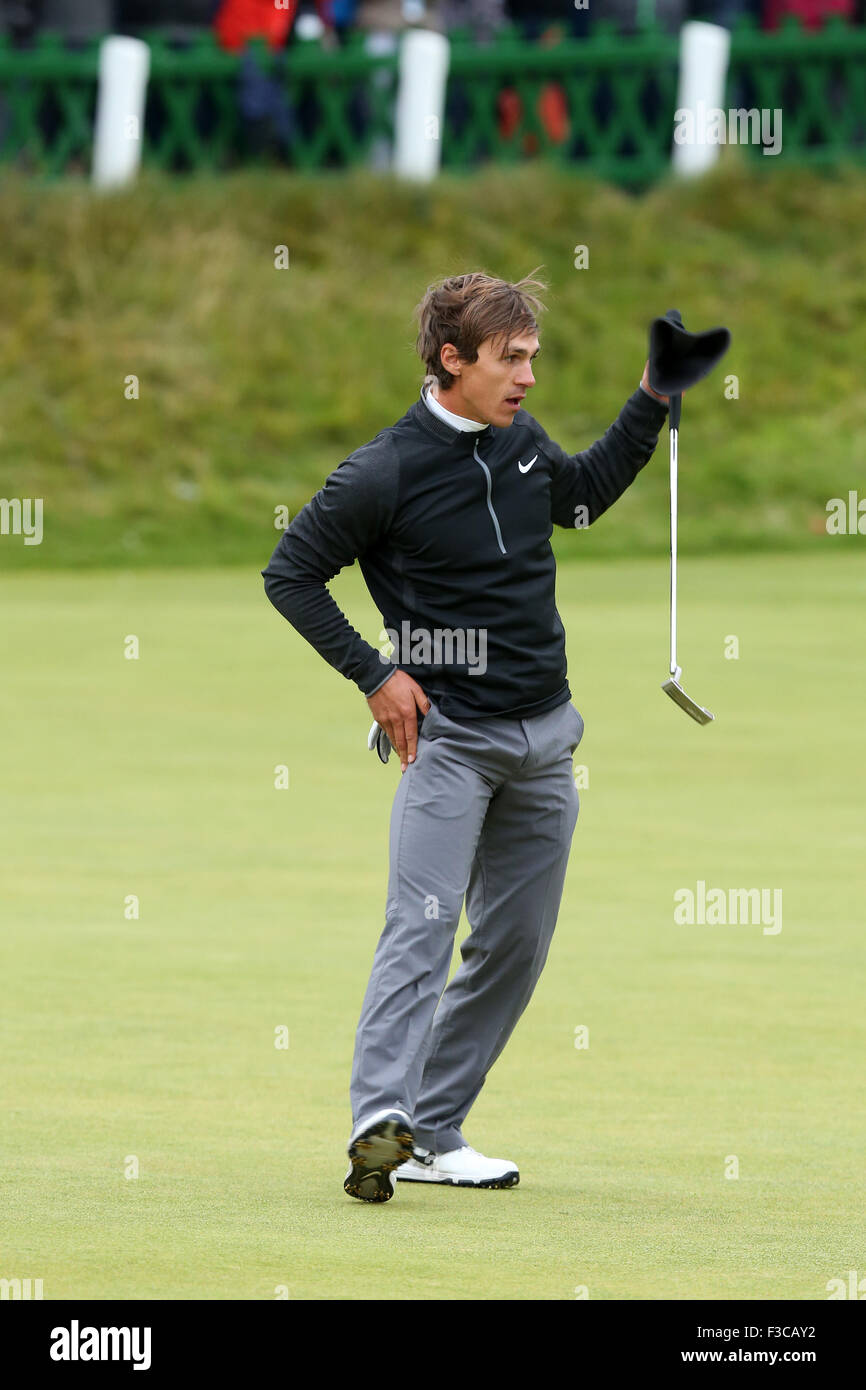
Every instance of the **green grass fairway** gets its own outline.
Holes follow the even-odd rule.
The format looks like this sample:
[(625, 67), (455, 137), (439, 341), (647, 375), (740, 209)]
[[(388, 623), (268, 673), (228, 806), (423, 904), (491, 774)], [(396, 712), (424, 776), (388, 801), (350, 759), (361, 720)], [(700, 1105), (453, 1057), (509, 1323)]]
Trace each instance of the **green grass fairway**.
[[(828, 1280), (866, 1274), (863, 958), (866, 572), (862, 557), (827, 540), (821, 555), (684, 559), (681, 569), (681, 653), (686, 690), (716, 713), (716, 724), (700, 729), (660, 693), (667, 666), (667, 561), (563, 564), (559, 584), (574, 696), (587, 727), (575, 760), (589, 769), (557, 933), (538, 990), (465, 1126), (470, 1144), (520, 1163), (520, 1187), (503, 1193), (399, 1186), (396, 1199), (379, 1209), (343, 1195), (353, 1035), (384, 910), (388, 816), (399, 767), (380, 765), (364, 747), (371, 717), (363, 697), (313, 653), (267, 602), (257, 570), (20, 573), (4, 579), (3, 924), (0, 964), (4, 1095), (0, 1166), (0, 1278), (43, 1278), (45, 1298), (272, 1299), (283, 1285), (292, 1299), (573, 1299), (582, 1286), (594, 1300), (826, 1299)], [(784, 925), (676, 925), (673, 893), (701, 881), (709, 887), (782, 889)], [(359, 630), (376, 643), (380, 622), (353, 568), (333, 588)], [(139, 660), (122, 656), (128, 634), (140, 639)], [(289, 789), (274, 788), (276, 765), (288, 765)], [(130, 894), (141, 899), (138, 921), (123, 915)], [(739, 660), (724, 659), (728, 636), (739, 638)], [(589, 1027), (589, 1049), (574, 1048), (578, 1026)], [(274, 1047), (278, 1027), (289, 1028), (289, 1048)]]

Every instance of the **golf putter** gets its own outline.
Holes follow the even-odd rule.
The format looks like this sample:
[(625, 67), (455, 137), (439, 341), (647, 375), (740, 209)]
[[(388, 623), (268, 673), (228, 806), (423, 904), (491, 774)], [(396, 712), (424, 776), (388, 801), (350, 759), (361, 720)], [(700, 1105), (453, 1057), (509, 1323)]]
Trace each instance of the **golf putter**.
[(669, 415), (670, 441), (670, 676), (661, 687), (676, 704), (700, 724), (706, 724), (714, 720), (714, 715), (705, 708), (696, 703), (683, 689), (679, 682), (683, 672), (677, 662), (677, 502), (678, 435), (682, 398), (681, 393), (670, 397)]
[(714, 720), (713, 714), (690, 698), (680, 684), (682, 672), (677, 662), (676, 641), (677, 575), (677, 471), (678, 437), (683, 391), (701, 380), (713, 370), (730, 346), (731, 336), (729, 329), (721, 326), (699, 333), (687, 332), (678, 309), (671, 309), (661, 318), (657, 318), (650, 324), (649, 357), (649, 382), (652, 389), (669, 398), (670, 458), (670, 545), (671, 567), (670, 612), (670, 677), (661, 688), (698, 723), (705, 724)]

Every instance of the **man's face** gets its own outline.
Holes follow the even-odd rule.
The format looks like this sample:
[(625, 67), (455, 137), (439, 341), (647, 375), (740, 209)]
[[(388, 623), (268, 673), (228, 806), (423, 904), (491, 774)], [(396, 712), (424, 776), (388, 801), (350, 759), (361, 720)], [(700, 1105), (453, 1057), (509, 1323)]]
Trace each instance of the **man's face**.
[(439, 390), (438, 399), (445, 408), (472, 420), (503, 427), (510, 426), (528, 391), (535, 383), (531, 362), (539, 350), (539, 339), (533, 331), (508, 338), (488, 338), (479, 346), (477, 362), (467, 364), (459, 358), (452, 344), (446, 344), (442, 350), (442, 362), (456, 378), (448, 391)]

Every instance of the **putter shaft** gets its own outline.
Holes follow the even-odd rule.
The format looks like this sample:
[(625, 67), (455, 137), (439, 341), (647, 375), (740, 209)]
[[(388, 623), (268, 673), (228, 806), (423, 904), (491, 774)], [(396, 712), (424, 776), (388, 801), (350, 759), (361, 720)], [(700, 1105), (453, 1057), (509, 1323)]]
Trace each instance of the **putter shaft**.
[(681, 394), (670, 398), (669, 424), (670, 428), (670, 678), (662, 684), (662, 688), (676, 704), (700, 724), (707, 724), (715, 718), (713, 714), (690, 698), (679, 683), (682, 672), (677, 662), (677, 525), (678, 503), (678, 431), (681, 409)]

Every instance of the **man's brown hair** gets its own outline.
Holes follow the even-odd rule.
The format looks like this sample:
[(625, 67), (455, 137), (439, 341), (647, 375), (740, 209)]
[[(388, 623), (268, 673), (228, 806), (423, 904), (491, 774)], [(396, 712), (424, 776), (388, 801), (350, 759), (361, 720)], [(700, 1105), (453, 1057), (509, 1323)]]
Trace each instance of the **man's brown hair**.
[(441, 362), (441, 349), (447, 342), (453, 344), (462, 360), (471, 363), (477, 361), (479, 347), (487, 338), (503, 336), (507, 339), (521, 333), (538, 331), (536, 318), (546, 307), (533, 291), (545, 292), (549, 285), (527, 276), (515, 284), (478, 271), (446, 278), (428, 287), (424, 296), (414, 311), (419, 323), (417, 350), (427, 370), (426, 383), (436, 379), (441, 389), (447, 390), (455, 379)]

